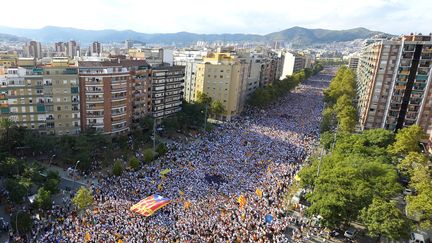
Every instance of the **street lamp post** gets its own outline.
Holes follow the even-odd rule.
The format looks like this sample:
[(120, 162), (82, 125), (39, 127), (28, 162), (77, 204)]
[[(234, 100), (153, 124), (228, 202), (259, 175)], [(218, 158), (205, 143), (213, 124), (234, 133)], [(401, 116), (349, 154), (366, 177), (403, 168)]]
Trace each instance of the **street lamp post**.
[(204, 125), (204, 133), (206, 131), (207, 123), (207, 117), (208, 109), (208, 105), (206, 102), (205, 110)]
[(77, 166), (80, 162), (80, 161), (79, 159), (76, 163), (73, 173), (73, 184), (75, 184), (75, 177)]
[(53, 158), (57, 155), (53, 154), (50, 159), (49, 164), (49, 166), (50, 168)]
[(23, 210), (21, 209), (16, 212), (15, 224), (18, 237), (19, 236), (18, 223), (18, 216), (20, 212), (23, 212)]

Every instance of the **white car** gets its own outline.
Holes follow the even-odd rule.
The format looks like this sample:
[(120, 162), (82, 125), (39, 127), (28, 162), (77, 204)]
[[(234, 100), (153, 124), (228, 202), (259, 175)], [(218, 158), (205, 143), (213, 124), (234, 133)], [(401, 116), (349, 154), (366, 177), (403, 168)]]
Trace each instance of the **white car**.
[(350, 228), (348, 229), (344, 232), (344, 236), (350, 239), (354, 239), (357, 234), (357, 230), (354, 228)]
[(72, 174), (76, 173), (76, 170), (70, 167), (67, 169), (67, 171), (69, 175), (74, 175)]

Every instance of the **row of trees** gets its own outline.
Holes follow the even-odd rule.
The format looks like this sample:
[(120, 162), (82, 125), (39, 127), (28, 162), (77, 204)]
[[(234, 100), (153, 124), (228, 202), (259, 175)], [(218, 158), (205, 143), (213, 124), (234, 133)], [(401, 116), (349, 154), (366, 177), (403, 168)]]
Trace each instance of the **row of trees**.
[[(374, 129), (354, 134), (356, 122), (356, 110), (354, 105), (355, 89), (355, 75), (351, 70), (342, 66), (328, 88), (324, 92), (326, 105), (323, 115), (320, 140), (322, 148), (326, 152), (324, 156), (312, 158), (309, 165), (305, 166), (299, 173), (301, 187), (308, 189), (306, 199), (312, 204), (307, 210), (308, 215), (319, 215), (323, 217), (323, 224), (329, 227), (338, 228), (357, 220), (363, 223), (366, 227), (370, 236), (379, 238), (383, 236), (394, 239), (406, 238), (413, 227), (413, 219), (419, 222), (420, 228), (426, 229), (432, 227), (432, 191), (431, 162), (421, 151), (420, 142), (426, 136), (419, 126), (411, 126), (399, 130), (396, 135), (391, 131), (380, 129)], [(415, 193), (406, 197), (407, 206), (405, 212), (401, 211), (396, 198), (404, 190), (402, 185), (406, 178), (410, 179), (409, 187), (414, 189)]]
[(400, 130), (396, 136), (397, 141), (392, 147), (390, 151), (397, 159), (397, 165), (400, 175), (410, 179), (409, 187), (415, 192), (413, 194), (406, 197), (406, 212), (408, 216), (419, 223), (419, 229), (432, 229), (432, 164), (430, 160), (421, 150), (418, 142), (426, 136), (420, 126), (412, 126), (409, 128)]
[(316, 74), (323, 69), (322, 65), (318, 63), (314, 67), (313, 69), (306, 68), (287, 77), (282, 80), (277, 80), (272, 84), (268, 86), (262, 87), (255, 90), (251, 95), (248, 100), (249, 105), (256, 107), (264, 107), (272, 103), (296, 87), (298, 84), (307, 79), (311, 76)]
[(328, 88), (324, 90), (324, 99), (326, 107), (323, 112), (323, 119), (321, 125), (321, 132), (331, 131), (337, 129), (343, 132), (353, 132), (357, 121), (354, 100), (356, 96), (356, 78), (354, 72), (345, 66), (340, 68)]
[(24, 203), (25, 196), (28, 196), (32, 189), (37, 191), (36, 198), (36, 206), (40, 208), (47, 209), (51, 207), (51, 195), (57, 193), (59, 190), (60, 178), (59, 174), (53, 171), (48, 171), (45, 175), (43, 169), (39, 166), (35, 164), (30, 164), (13, 157), (7, 157), (0, 161), (0, 175), (4, 177), (4, 184), (7, 191), (9, 200), (16, 205)]
[[(307, 199), (311, 204), (307, 211), (311, 215), (322, 215), (324, 225), (337, 228), (359, 219), (364, 223), (370, 235), (374, 237), (384, 235), (392, 239), (399, 239), (407, 236), (411, 229), (410, 221), (398, 207), (395, 198), (401, 193), (403, 188), (399, 182), (399, 178), (394, 161), (395, 151), (406, 149), (405, 140), (398, 136), (395, 141), (394, 134), (390, 131), (379, 129), (372, 129), (359, 134), (354, 134), (339, 132), (336, 141), (323, 137), (321, 141), (324, 148), (332, 148), (331, 144), (335, 143), (333, 150), (322, 158), (313, 158), (311, 164), (300, 171), (301, 186), (311, 190), (307, 195)], [(412, 133), (414, 128), (406, 128), (400, 132)]]

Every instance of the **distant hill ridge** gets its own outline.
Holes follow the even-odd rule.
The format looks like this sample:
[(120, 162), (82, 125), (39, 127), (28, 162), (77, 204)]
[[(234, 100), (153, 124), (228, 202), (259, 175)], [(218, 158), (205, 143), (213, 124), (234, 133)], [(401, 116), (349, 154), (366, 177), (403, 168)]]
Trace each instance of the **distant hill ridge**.
[(285, 41), (293, 43), (310, 44), (349, 41), (368, 38), (377, 34), (385, 34), (377, 31), (372, 31), (365, 28), (357, 28), (345, 30), (310, 29), (299, 27), (294, 27), (265, 35), (247, 34), (198, 34), (186, 32), (170, 33), (160, 33), (152, 34), (142, 33), (131, 30), (88, 30), (73, 28), (49, 26), (39, 29), (27, 29), (4, 27), (0, 27), (0, 33), (22, 37), (44, 42), (50, 42), (76, 40), (85, 43), (90, 43), (94, 41), (99, 41), (104, 43), (115, 42), (121, 42), (128, 39), (149, 43), (161, 43), (170, 44), (174, 42), (186, 44), (198, 41)]

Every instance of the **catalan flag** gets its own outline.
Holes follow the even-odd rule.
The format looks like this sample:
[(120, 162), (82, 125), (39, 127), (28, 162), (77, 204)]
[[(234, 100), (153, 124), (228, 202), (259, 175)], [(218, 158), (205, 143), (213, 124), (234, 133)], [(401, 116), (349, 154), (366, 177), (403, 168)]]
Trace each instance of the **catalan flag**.
[(153, 215), (156, 211), (170, 203), (170, 200), (161, 196), (157, 195), (152, 195), (142, 200), (136, 204), (131, 207), (130, 210), (134, 212), (142, 215), (146, 217)]

